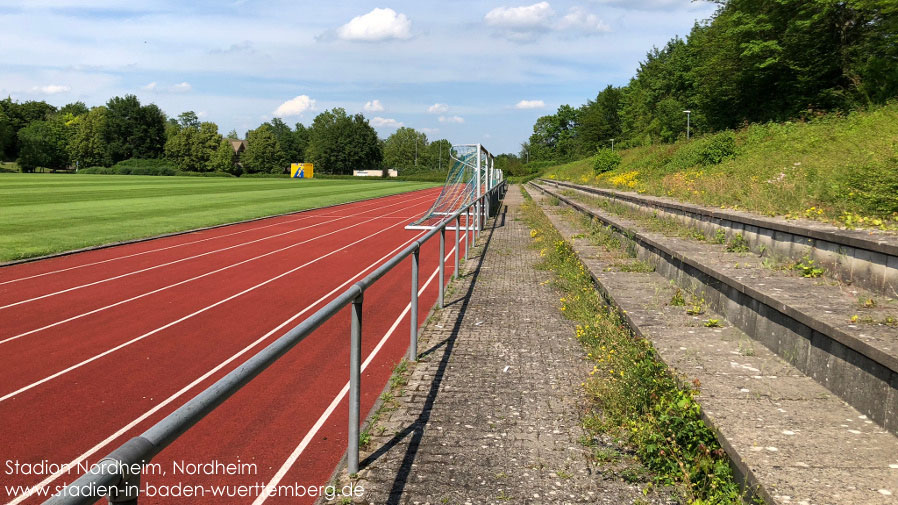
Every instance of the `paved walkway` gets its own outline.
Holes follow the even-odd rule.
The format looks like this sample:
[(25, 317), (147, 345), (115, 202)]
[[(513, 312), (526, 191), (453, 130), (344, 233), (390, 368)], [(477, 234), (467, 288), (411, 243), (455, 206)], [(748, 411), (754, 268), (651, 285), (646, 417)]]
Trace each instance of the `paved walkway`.
[(540, 258), (529, 246), (529, 227), (518, 217), (522, 198), (518, 187), (511, 187), (505, 199), (507, 207), (482, 235), (481, 245), (464, 267), (464, 277), (457, 285), (446, 309), (434, 315), (422, 337), (423, 358), (413, 368), (398, 408), (378, 423), (385, 431), (373, 437), (367, 453), (363, 453), (359, 481), (365, 489), (364, 503), (380, 504), (597, 503), (667, 503), (663, 497), (644, 497), (639, 483), (627, 483), (615, 472), (595, 467), (582, 443), (579, 417), (583, 405), (581, 383), (591, 369), (584, 359), (582, 349), (574, 337), (573, 324), (561, 316), (558, 296), (545, 282), (551, 273), (533, 268)]

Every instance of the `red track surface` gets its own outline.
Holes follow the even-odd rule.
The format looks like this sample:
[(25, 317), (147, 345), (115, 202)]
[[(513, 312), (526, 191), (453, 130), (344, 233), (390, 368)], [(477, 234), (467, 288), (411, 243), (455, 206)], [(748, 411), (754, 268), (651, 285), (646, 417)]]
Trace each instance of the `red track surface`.
[[(16, 463), (39, 464), (94, 463), (114, 448), (151, 426), (315, 311), (421, 234), (403, 226), (428, 209), (438, 190), (428, 190), (29, 263), (0, 269), (0, 487), (0, 503), (17, 502), (6, 486), (34, 486), (46, 480), (51, 491), (81, 474), (76, 468), (54, 479), (46, 467), (28, 475), (11, 467)], [(339, 394), (348, 380), (349, 312), (345, 309), (154, 459), (166, 474), (143, 477), (142, 486), (204, 486), (205, 498), (141, 497), (141, 503), (253, 503), (260, 486), (243, 497), (212, 497), (212, 485), (253, 486), (269, 483)], [(410, 299), (410, 261), (406, 261), (366, 291), (363, 318), (362, 356), (364, 361), (393, 326), (394, 331), (362, 375), (362, 414), (368, 412), (408, 345), (409, 323), (407, 314), (395, 325)], [(319, 486), (325, 484), (346, 448), (348, 408), (345, 396), (283, 476), (280, 486)], [(422, 247), (420, 286), (433, 279), (419, 300), (421, 322), (437, 296), (438, 239)], [(175, 474), (174, 462), (255, 463), (244, 475)], [(264, 503), (312, 503), (316, 497), (271, 497)], [(447, 233), (447, 255), (456, 240), (451, 231)], [(44, 499), (33, 495), (22, 503), (38, 503)], [(451, 276), (453, 260), (446, 262), (446, 276)]]

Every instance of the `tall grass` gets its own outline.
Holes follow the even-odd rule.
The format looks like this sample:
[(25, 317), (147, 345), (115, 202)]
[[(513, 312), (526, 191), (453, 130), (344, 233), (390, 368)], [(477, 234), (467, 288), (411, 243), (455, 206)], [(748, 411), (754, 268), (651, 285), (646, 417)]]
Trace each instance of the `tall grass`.
[(547, 177), (670, 197), (701, 204), (750, 210), (772, 216), (801, 217), (835, 222), (851, 226), (858, 225), (898, 227), (898, 102), (879, 108), (842, 115), (836, 114), (821, 116), (805, 122), (766, 123), (748, 126), (735, 132), (726, 132), (672, 144), (646, 146), (619, 151), (621, 162), (613, 171), (595, 175), (591, 158), (547, 169), (544, 173)]

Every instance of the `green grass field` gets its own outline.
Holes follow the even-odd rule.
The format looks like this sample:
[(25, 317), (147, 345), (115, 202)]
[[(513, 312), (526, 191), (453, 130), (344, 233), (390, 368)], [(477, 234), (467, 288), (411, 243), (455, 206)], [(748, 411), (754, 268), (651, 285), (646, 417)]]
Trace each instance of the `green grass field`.
[(43, 255), (90, 246), (156, 235), (392, 194), (435, 186), (426, 182), (397, 182), (374, 180), (314, 180), (83, 175), (65, 174), (22, 174), (0, 173), (0, 262)]

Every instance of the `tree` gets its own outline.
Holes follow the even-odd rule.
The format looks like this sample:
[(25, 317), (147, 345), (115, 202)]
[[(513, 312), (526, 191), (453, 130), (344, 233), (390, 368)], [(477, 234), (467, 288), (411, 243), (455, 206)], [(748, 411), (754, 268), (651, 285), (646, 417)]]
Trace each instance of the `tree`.
[(411, 173), (421, 170), (430, 169), (427, 152), (428, 141), (425, 134), (408, 127), (401, 127), (388, 137), (383, 143), (383, 160), (386, 167), (392, 169), (396, 169), (403, 173)]
[(578, 151), (581, 156), (593, 154), (598, 149), (608, 143), (613, 138), (620, 140), (622, 132), (620, 114), (622, 90), (609, 85), (597, 95), (596, 100), (588, 102), (580, 108), (579, 120), (580, 124), (578, 135), (579, 147)]
[(16, 143), (16, 133), (10, 121), (3, 108), (0, 108), (0, 159), (7, 158), (7, 153), (12, 151)]
[(76, 101), (68, 104), (59, 109), (57, 113), (61, 115), (69, 114), (75, 117), (85, 115), (90, 111), (83, 101)]
[(209, 122), (197, 123), (188, 116), (184, 124), (189, 125), (183, 127), (165, 143), (165, 156), (176, 164), (179, 170), (200, 172), (208, 170), (208, 164), (213, 155), (218, 149), (222, 138), (215, 123)]
[(441, 139), (430, 143), (427, 147), (427, 155), (426, 157), (429, 170), (436, 171), (447, 172), (452, 164), (450, 156), (452, 145), (447, 139)]
[(0, 155), (7, 159), (16, 159), (19, 154), (19, 149), (18, 132), (30, 123), (34, 121), (49, 119), (56, 111), (55, 107), (43, 101), (27, 101), (23, 103), (14, 102), (8, 97), (0, 102), (0, 107), (5, 115), (9, 131), (6, 140), (5, 151)]
[(569, 160), (575, 155), (577, 132), (579, 121), (579, 110), (567, 105), (563, 105), (558, 108), (556, 114), (539, 117), (533, 128), (534, 132), (529, 139), (531, 161), (556, 160)]
[(142, 106), (135, 95), (127, 95), (123, 97), (114, 97), (107, 102), (107, 124), (104, 137), (109, 147), (109, 154), (113, 163), (132, 158), (158, 158), (163, 155), (166, 138), (166, 118), (163, 112), (153, 104)]
[(245, 173), (283, 173), (286, 168), (286, 162), (280, 145), (270, 125), (263, 124), (256, 129), (247, 132), (247, 146), (242, 158)]
[(194, 111), (187, 111), (182, 113), (178, 117), (178, 125), (182, 128), (199, 128), (200, 123), (199, 119), (197, 115)]
[(17, 133), (20, 148), (18, 163), (23, 172), (33, 172), (38, 167), (44, 167), (54, 170), (67, 168), (69, 160), (67, 149), (68, 140), (65, 125), (60, 121), (48, 120), (33, 121)]
[(306, 160), (315, 164), (317, 172), (331, 174), (351, 174), (354, 169), (367, 170), (380, 168), (383, 157), (381, 145), (376, 132), (361, 114), (347, 115), (343, 108), (335, 108), (317, 115), (309, 130), (309, 142), (305, 155)]
[(231, 129), (226, 136), (227, 139), (237, 140), (240, 138), (239, 137), (235, 129)]
[(242, 174), (242, 168), (237, 165), (237, 159), (235, 151), (227, 139), (222, 138), (217, 147), (207, 162), (207, 170), (213, 172), (227, 172), (238, 176)]
[(85, 115), (83, 120), (78, 124), (69, 142), (68, 149), (70, 160), (79, 167), (106, 166), (112, 164), (104, 137), (104, 130), (106, 126), (106, 108), (101, 106), (92, 109)]

